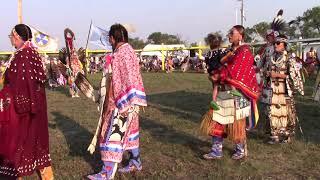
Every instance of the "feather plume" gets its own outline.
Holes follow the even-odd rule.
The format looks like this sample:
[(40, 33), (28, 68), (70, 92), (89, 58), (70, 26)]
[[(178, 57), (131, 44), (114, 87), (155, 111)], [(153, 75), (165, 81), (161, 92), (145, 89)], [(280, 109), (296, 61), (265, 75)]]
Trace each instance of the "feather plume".
[(58, 62), (57, 65), (58, 70), (67, 80), (68, 76), (67, 69), (66, 64), (65, 66), (62, 62)]
[(283, 18), (283, 11), (284, 10), (280, 9), (277, 14), (277, 15), (274, 19), (271, 26), (274, 31), (278, 31), (281, 34), (288, 29), (288, 25)]
[(59, 59), (64, 65), (68, 64), (66, 62), (67, 56), (67, 52), (66, 48), (63, 48), (59, 50)]
[(290, 26), (294, 24), (297, 24), (299, 22), (296, 20), (292, 20), (287, 24)]
[(57, 64), (53, 63), (50, 63), (50, 65), (48, 71), (49, 75), (51, 79), (56, 80), (59, 78), (60, 74), (59, 68)]
[(76, 85), (83, 94), (87, 97), (91, 99), (94, 97), (95, 97), (95, 91), (91, 84), (88, 80), (82, 73), (78, 73), (75, 79), (75, 83)]
[(82, 47), (80, 47), (78, 51), (77, 51), (79, 59), (81, 63), (85, 63), (86, 61), (86, 50)]
[(284, 10), (280, 9), (277, 14), (277, 17), (282, 17), (283, 13), (283, 11)]

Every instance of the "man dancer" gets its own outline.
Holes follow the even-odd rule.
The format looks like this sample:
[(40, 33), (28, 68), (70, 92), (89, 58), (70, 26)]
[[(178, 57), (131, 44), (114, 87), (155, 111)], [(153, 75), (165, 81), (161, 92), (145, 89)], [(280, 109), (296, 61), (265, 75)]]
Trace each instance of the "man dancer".
[(267, 71), (265, 73), (268, 79), (267, 83), (268, 83), (272, 90), (270, 101), (270, 106), (267, 107), (268, 115), (268, 120), (270, 123), (270, 141), (267, 143), (272, 144), (290, 142), (291, 138), (295, 133), (296, 115), (295, 105), (293, 97), (294, 90), (298, 92), (303, 95), (304, 93), (303, 88), (303, 84), (301, 78), (300, 72), (295, 68), (296, 60), (288, 55), (287, 49), (287, 37), (284, 35), (280, 35), (276, 38), (275, 49), (275, 54), (274, 58), (266, 68)]

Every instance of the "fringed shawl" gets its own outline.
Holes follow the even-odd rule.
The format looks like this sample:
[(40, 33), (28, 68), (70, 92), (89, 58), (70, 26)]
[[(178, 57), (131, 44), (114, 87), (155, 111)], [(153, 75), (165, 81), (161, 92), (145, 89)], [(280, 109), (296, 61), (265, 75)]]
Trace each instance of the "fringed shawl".
[(259, 96), (260, 92), (259, 93), (260, 89), (258, 85), (256, 77), (255, 70), (253, 66), (254, 60), (253, 56), (251, 53), (248, 45), (241, 45), (234, 53), (234, 54), (228, 62), (225, 71), (227, 71), (228, 72), (224, 72), (228, 78), (226, 79), (228, 83), (240, 90), (249, 98), (252, 100), (257, 100)]
[(233, 56), (228, 60), (226, 68), (223, 69), (221, 73), (223, 78), (226, 82), (226, 83), (231, 85), (235, 87), (241, 91), (244, 95), (250, 99), (251, 103), (251, 115), (247, 123), (247, 128), (250, 129), (254, 127), (258, 123), (259, 115), (257, 105), (257, 100), (260, 95), (260, 89), (257, 81), (256, 76), (255, 70), (253, 65), (254, 63), (254, 58), (250, 50), (248, 45), (242, 45), (235, 51)]
[(135, 53), (132, 47), (127, 43), (121, 46), (113, 53), (112, 62), (112, 77), (113, 93), (115, 100), (115, 104), (118, 109), (120, 113), (125, 112), (129, 109), (130, 106), (134, 105), (143, 106), (147, 106), (146, 96), (141, 75), (140, 70), (139, 63)]

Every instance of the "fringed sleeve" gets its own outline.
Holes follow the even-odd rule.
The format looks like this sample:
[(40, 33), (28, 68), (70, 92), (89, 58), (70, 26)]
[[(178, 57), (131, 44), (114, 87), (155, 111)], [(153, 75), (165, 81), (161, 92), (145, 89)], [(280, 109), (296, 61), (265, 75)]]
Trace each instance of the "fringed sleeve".
[(296, 68), (296, 60), (293, 58), (289, 58), (288, 63), (288, 73), (289, 75), (286, 80), (288, 92), (289, 96), (292, 96), (293, 92), (298, 92), (302, 95), (304, 95), (304, 89), (303, 82), (302, 80), (300, 71)]

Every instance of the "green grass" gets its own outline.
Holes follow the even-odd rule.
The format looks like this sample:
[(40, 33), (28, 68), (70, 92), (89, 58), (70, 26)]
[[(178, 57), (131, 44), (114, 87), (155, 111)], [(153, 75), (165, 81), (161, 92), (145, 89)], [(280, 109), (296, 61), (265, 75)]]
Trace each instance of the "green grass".
[[(201, 115), (207, 110), (210, 100), (211, 85), (204, 74), (190, 73), (177, 73), (173, 74), (155, 73), (143, 73), (145, 87), (147, 92), (149, 105), (141, 115), (140, 123), (141, 129), (141, 147), (143, 166), (143, 171), (138, 173), (125, 175), (117, 174), (116, 179), (318, 179), (320, 175), (320, 145), (320, 121), (319, 123), (320, 109), (319, 105), (312, 101), (310, 97), (313, 85), (311, 81), (306, 83), (306, 97), (297, 97), (297, 108), (304, 133), (304, 138), (298, 133), (296, 140), (291, 144), (286, 144), (271, 146), (264, 143), (264, 133), (259, 129), (250, 133), (248, 142), (249, 156), (245, 161), (233, 161), (230, 157), (234, 146), (229, 141), (225, 141), (224, 156), (221, 160), (212, 161), (202, 160), (202, 155), (210, 150), (210, 141), (208, 137), (200, 136), (198, 132)], [(98, 112), (95, 104), (83, 97), (77, 99), (73, 99), (67, 96), (67, 90), (61, 88), (55, 91), (47, 91), (51, 155), (56, 179), (82, 179), (84, 175), (100, 170), (101, 165), (98, 150), (94, 155), (90, 155), (86, 150), (95, 130), (98, 119)], [(88, 78), (97, 86), (101, 75), (93, 75)]]

